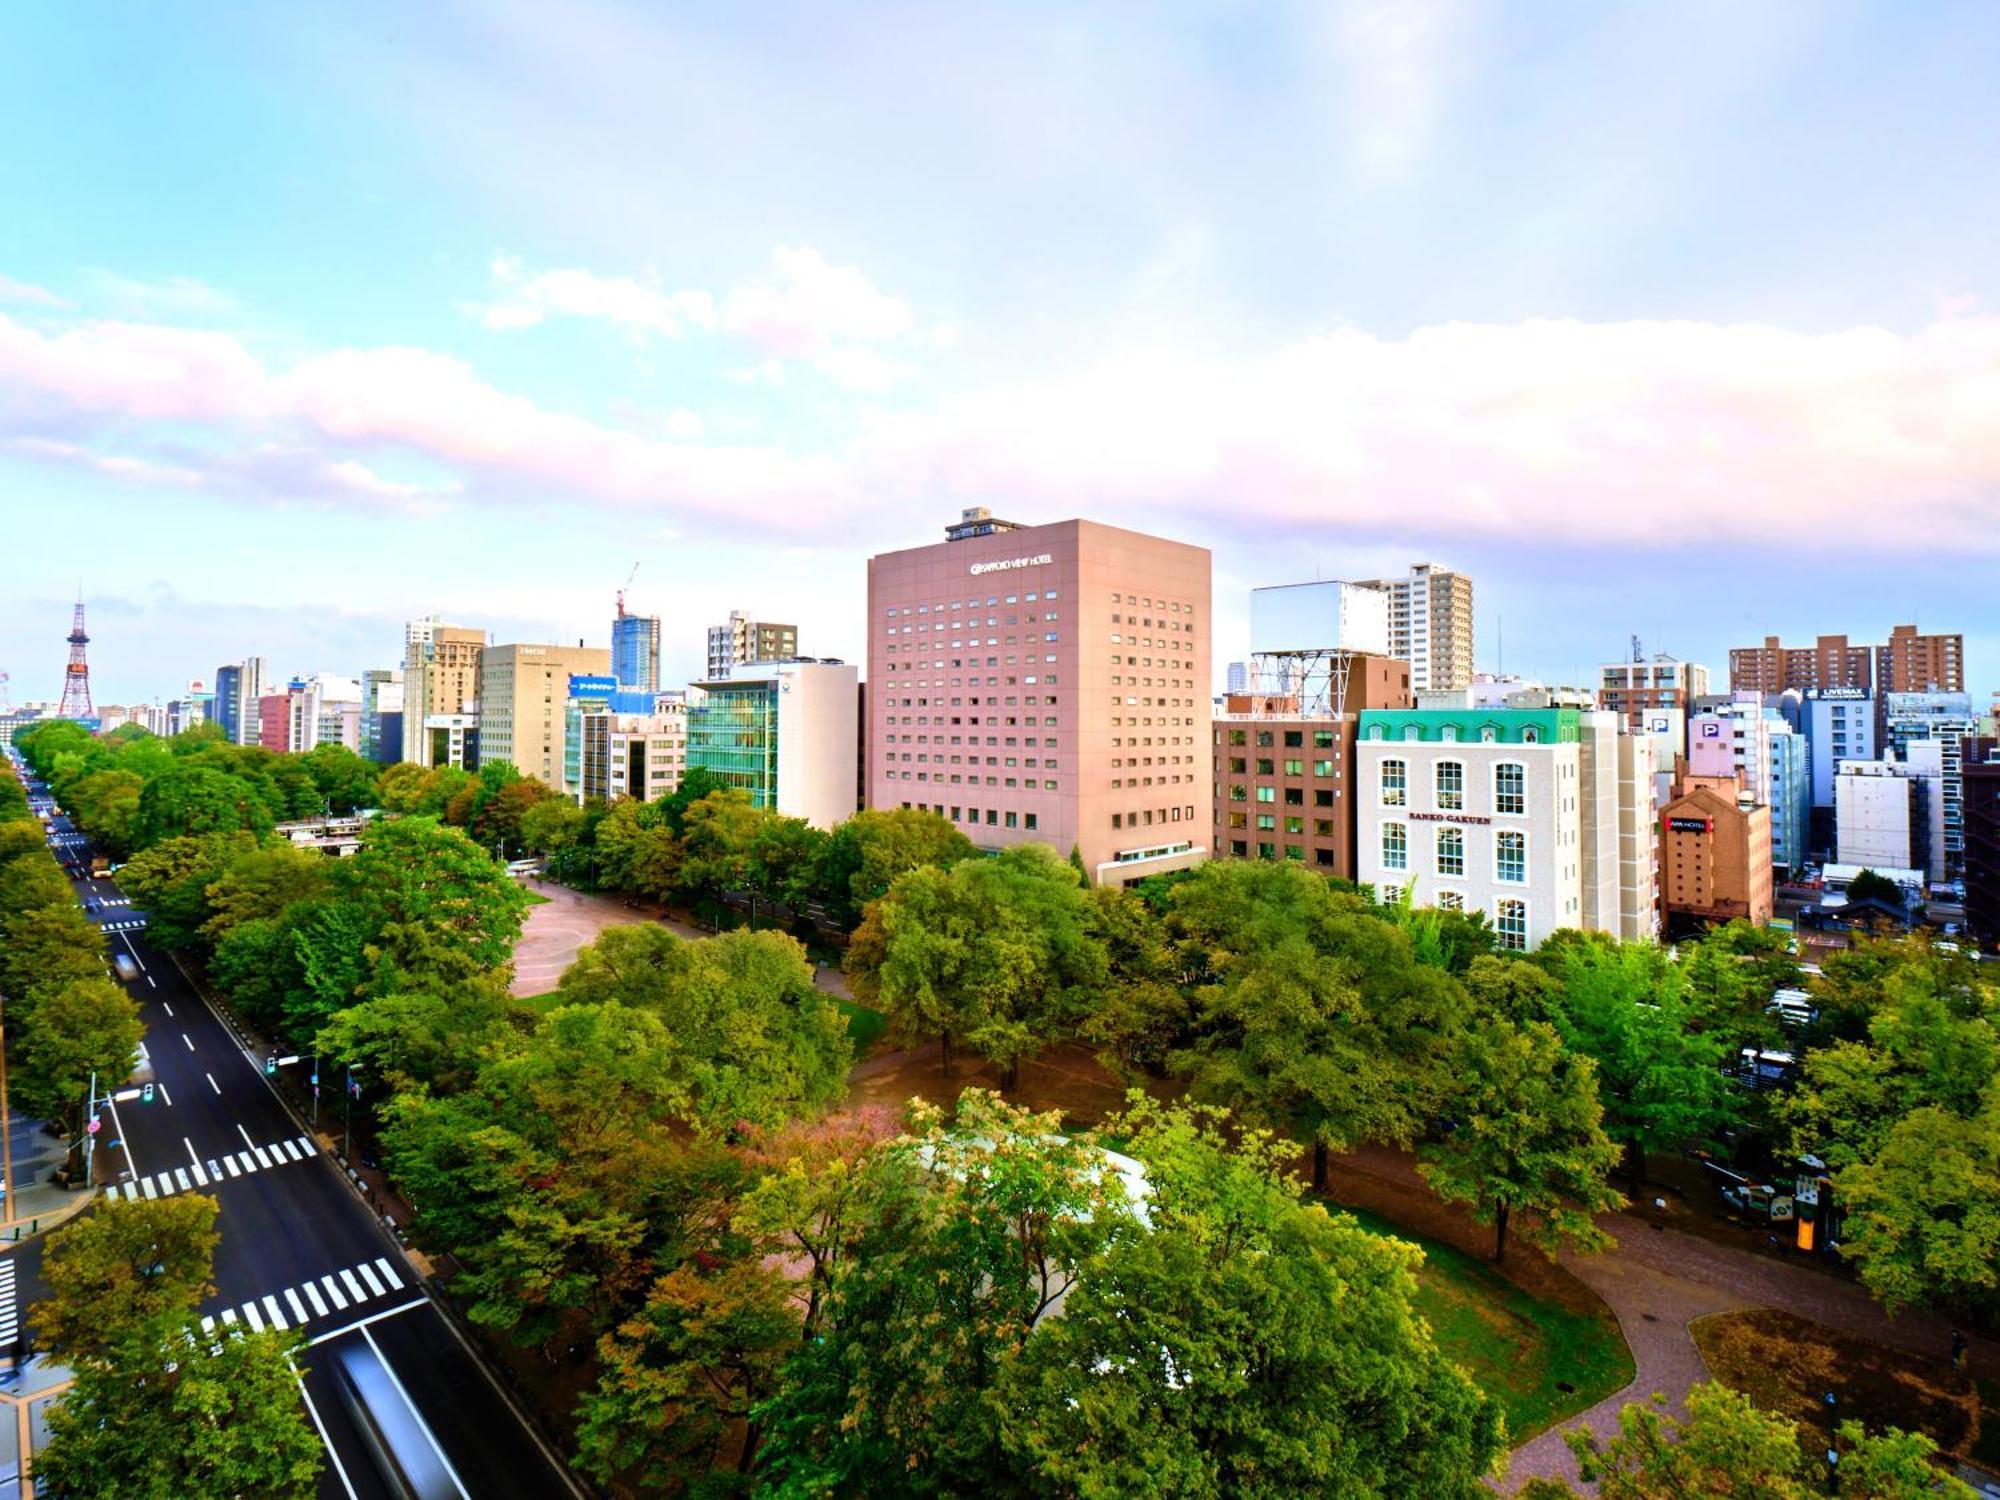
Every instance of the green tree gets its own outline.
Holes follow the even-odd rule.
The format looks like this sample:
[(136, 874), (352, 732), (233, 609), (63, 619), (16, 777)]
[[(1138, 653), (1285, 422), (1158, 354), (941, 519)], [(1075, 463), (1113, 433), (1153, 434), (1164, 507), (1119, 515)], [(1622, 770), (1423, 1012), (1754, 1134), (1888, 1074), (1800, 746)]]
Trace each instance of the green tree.
[(1046, 846), (1026, 844), (945, 870), (922, 866), (905, 873), (873, 910), (883, 938), (879, 968), (862, 976), (864, 993), (878, 996), (896, 1033), (908, 1041), (939, 1039), (947, 1072), (957, 1038), (1001, 1068), (1003, 1087), (1011, 1087), (1021, 1061), (1052, 1042), (1072, 1034), (1100, 1002), (1109, 978), (1107, 953), (1094, 925), (1092, 905), (1075, 872)]
[(948, 869), (975, 853), (973, 843), (949, 821), (934, 813), (905, 807), (863, 810), (836, 827), (821, 852), (816, 878), (817, 896), (840, 926), (851, 929), (859, 920), (863, 907), (887, 894), (897, 877), (909, 870), (925, 866)]
[(103, 978), (105, 967), (104, 933), (69, 899), (60, 902), (0, 915), (0, 991), (30, 1008), (39, 995), (80, 979)]
[(344, 745), (327, 741), (300, 756), (300, 762), (331, 813), (345, 815), (374, 805), (380, 768)]
[(317, 852), (282, 844), (245, 851), (235, 856), (205, 890), (205, 898), (210, 915), (200, 932), (213, 945), (233, 927), (248, 920), (277, 918), (296, 902), (317, 899), (329, 890), (331, 861)]
[(687, 1091), (689, 1117), (702, 1129), (718, 1133), (746, 1123), (767, 1127), (826, 1108), (843, 1093), (852, 1054), (845, 1018), (827, 995), (816, 987), (803, 948), (793, 939), (780, 933), (740, 931), (690, 943), (658, 925), (610, 927), (582, 951), (558, 984), (565, 1004), (618, 1004), (655, 1015), (665, 1026), (668, 1065)]
[(1459, 1071), (1466, 1085), (1451, 1111), (1451, 1129), (1440, 1141), (1423, 1147), (1420, 1171), (1443, 1199), (1470, 1204), (1476, 1221), (1495, 1224), (1494, 1261), (1503, 1261), (1510, 1222), (1522, 1220), (1530, 1238), (1546, 1248), (1603, 1249), (1610, 1241), (1594, 1224), (1592, 1214), (1623, 1206), (1624, 1199), (1605, 1180), (1619, 1158), (1619, 1147), (1604, 1133), (1593, 1063), (1568, 1052), (1551, 1026), (1539, 1021), (1519, 1025), (1493, 1020), (1469, 1032)]
[(111, 1362), (87, 1361), (76, 1369), (72, 1387), (49, 1408), (50, 1439), (34, 1459), (36, 1493), (62, 1497), (169, 1495), (204, 1500), (253, 1495), (278, 1500), (308, 1500), (318, 1492), (323, 1450), (300, 1401), (287, 1336), (268, 1331), (232, 1337), (189, 1352), (184, 1334), (166, 1334), (143, 1350)]
[(1879, 1153), (1838, 1173), (1837, 1188), (1846, 1203), (1846, 1230), (1842, 1250), (1857, 1263), (1863, 1283), (1893, 1312), (1918, 1304), (1950, 1309), (1993, 1304), (2000, 1287), (2000, 1084), (1995, 1084), (1987, 1108), (1971, 1119), (1931, 1105), (1915, 1109), (1892, 1126)]
[(41, 994), (10, 1038), (14, 1070), (11, 1079), (13, 1104), (33, 1118), (61, 1122), (74, 1142), (82, 1138), (88, 1086), (93, 1073), (101, 1092), (108, 1093), (122, 1085), (132, 1071), (144, 1030), (137, 1006), (121, 986), (101, 977), (74, 980)]
[(290, 815), (288, 808), (275, 811), (249, 781), (202, 766), (176, 766), (149, 781), (141, 793), (133, 830), (137, 847), (145, 848), (171, 837), (243, 830), (259, 835), (269, 832), (280, 815)]
[[(1689, 1391), (1685, 1420), (1664, 1414), (1658, 1395), (1651, 1404), (1629, 1403), (1621, 1410), (1619, 1435), (1601, 1442), (1585, 1430), (1565, 1434), (1585, 1479), (1595, 1484), (1599, 1500), (1673, 1500), (1700, 1495), (1718, 1500), (1804, 1500), (1826, 1493), (1817, 1476), (1821, 1460), (1804, 1452), (1795, 1423), (1755, 1407), (1746, 1396), (1708, 1381)], [(1971, 1488), (1929, 1464), (1930, 1439), (1892, 1429), (1871, 1436), (1851, 1421), (1840, 1427), (1834, 1492), (1844, 1500), (1973, 1500)], [(1535, 1480), (1521, 1491), (1524, 1500), (1574, 1500), (1574, 1490), (1559, 1481)]]
[(245, 832), (234, 832), (174, 837), (158, 841), (134, 856), (119, 872), (119, 885), (148, 916), (148, 942), (174, 950), (197, 946), (203, 942), (202, 930), (215, 914), (209, 904), (209, 891), (236, 861), (256, 848), (253, 837)]
[(216, 1199), (198, 1194), (184, 1194), (155, 1200), (106, 1200), (85, 1216), (51, 1234), (42, 1270), (51, 1295), (32, 1309), (32, 1321), (44, 1349), (67, 1362), (102, 1361), (133, 1341), (149, 1348), (163, 1330), (175, 1329), (214, 1289), (210, 1279), (214, 1248), (218, 1242)]
[(687, 807), (680, 839), (679, 891), (691, 902), (713, 908), (725, 894), (750, 887), (755, 844), (766, 822), (777, 815), (754, 806), (747, 792), (732, 788), (711, 793)]
[(1287, 1148), (1260, 1134), (1236, 1135), (1220, 1113), (1141, 1104), (1112, 1125), (1143, 1164), (1148, 1185), (1143, 1232), (1116, 1235), (1082, 1267), (1057, 1319), (1046, 1320), (1002, 1371), (1003, 1443), (1034, 1493), (1168, 1497), (1396, 1494), (1473, 1498), (1502, 1444), (1498, 1408), (1439, 1352), (1411, 1305), (1420, 1255), (1413, 1247), (1365, 1232), (1348, 1217), (1298, 1202), (1297, 1185), (1277, 1170)]

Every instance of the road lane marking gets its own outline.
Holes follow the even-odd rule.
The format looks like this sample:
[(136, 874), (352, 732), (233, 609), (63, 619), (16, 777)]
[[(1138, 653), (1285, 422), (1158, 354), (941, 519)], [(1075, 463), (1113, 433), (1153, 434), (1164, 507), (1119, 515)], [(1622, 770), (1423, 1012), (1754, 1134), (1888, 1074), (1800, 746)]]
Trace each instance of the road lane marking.
[(385, 1258), (377, 1258), (373, 1263), (391, 1288), (400, 1288), (403, 1284), (401, 1277), (397, 1274)]
[(273, 1327), (282, 1330), (288, 1326), (284, 1320), (282, 1313), (273, 1295), (264, 1295), (261, 1300), (268, 1317)]
[(315, 1316), (323, 1317), (329, 1315), (329, 1310), (318, 1289), (311, 1280), (301, 1284), (301, 1288), (307, 1300), (313, 1306)]
[(348, 1300), (331, 1274), (320, 1276), (320, 1281), (337, 1310), (343, 1310), (349, 1305)]
[(222, 1158), (222, 1162), (230, 1177), (234, 1178), (242, 1175), (237, 1163), (236, 1156), (232, 1154)]
[(158, 1085), (158, 1090), (164, 1099), (168, 1107), (172, 1107), (173, 1101), (165, 1083), (161, 1081)]
[(192, 1053), (195, 1051), (194, 1045), (185, 1031), (181, 1032), (182, 1038), (188, 1050)]
[(152, 975), (148, 974), (146, 976), (149, 987), (157, 987), (157, 983), (155, 979)]
[(153, 1185), (153, 1179), (149, 1177), (142, 1181), (144, 1196), (148, 1199), (158, 1198), (158, 1194)]
[(128, 934), (121, 933), (121, 941), (123, 941), (135, 963), (143, 973), (147, 972), (146, 966), (134, 947)]
[[(296, 1142), (288, 1139), (279, 1144), (287, 1154), (287, 1159), (295, 1161), (305, 1159), (307, 1153), (300, 1149)], [(271, 1148), (276, 1152), (278, 1145)]]
[(162, 1002), (168, 1018), (173, 1018), (174, 1014), (170, 1003)]
[(191, 1160), (199, 1167), (199, 1159), (188, 1137), (184, 1136), (183, 1141)]
[(377, 1278), (368, 1265), (362, 1264), (355, 1268), (360, 1276), (368, 1285), (373, 1296), (386, 1296), (387, 1290)]
[(175, 1167), (173, 1171), (174, 1177), (183, 1191), (191, 1191), (193, 1185), (186, 1169)]
[(224, 1173), (219, 1163), (214, 1159), (210, 1159), (207, 1164), (208, 1173), (210, 1180), (218, 1184), (224, 1180)]
[(253, 1147), (254, 1143), (247, 1130), (239, 1121), (237, 1127), (244, 1140), (247, 1147)]
[(294, 1374), (304, 1403), (322, 1444), (349, 1500), (359, 1500), (305, 1384), (303, 1376), (294, 1364)]
[(368, 1300), (368, 1294), (364, 1292), (360, 1284), (355, 1278), (351, 1270), (343, 1268), (338, 1274), (349, 1290), (353, 1301), (358, 1302)]
[(410, 1311), (430, 1306), (426, 1299), (418, 1298), (367, 1316), (350, 1323), (318, 1335), (308, 1341), (308, 1347), (316, 1346)]
[(266, 1153), (265, 1148), (253, 1145), (251, 1149), (260, 1166), (268, 1168), (276, 1164)]
[(210, 1084), (213, 1091), (217, 1096), (221, 1096), (221, 1091), (212, 1074), (205, 1072), (204, 1076)]
[(208, 1186), (209, 1179), (201, 1164), (197, 1161), (191, 1169), (196, 1186)]
[(297, 1138), (298, 1144), (307, 1155), (316, 1154), (315, 1144), (310, 1136), (303, 1135)]
[(307, 1321), (309, 1316), (303, 1303), (293, 1289), (287, 1287), (283, 1293), (286, 1302), (293, 1312), (295, 1324), (302, 1325)]
[(242, 1311), (246, 1320), (254, 1332), (260, 1332), (265, 1331), (265, 1325), (254, 1303), (247, 1303), (242, 1305)]
[(225, 1309), (220, 1315), (221, 1322), (225, 1325), (234, 1325), (237, 1321), (237, 1315), (234, 1309)]

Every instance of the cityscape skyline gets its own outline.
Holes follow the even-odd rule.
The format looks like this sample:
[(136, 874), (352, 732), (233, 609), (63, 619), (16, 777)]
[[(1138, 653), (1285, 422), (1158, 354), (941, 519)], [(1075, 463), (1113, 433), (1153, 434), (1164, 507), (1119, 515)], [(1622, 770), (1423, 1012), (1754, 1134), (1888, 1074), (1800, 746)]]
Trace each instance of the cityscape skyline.
[(2000, 334), (1990, 254), (2000, 207), (1968, 193), (1995, 108), (1980, 68), (2000, 20), (1978, 5), (1812, 12), (1678, 6), (1673, 17), (1436, 3), (1159, 12), (1141, 30), (1060, 10), (980, 9), (882, 29), (788, 11), (799, 52), (769, 49), (769, 14), (686, 22), (611, 3), (558, 17), (518, 4), (411, 17), (383, 5), (201, 28), (134, 6), (82, 48), (60, 12), (26, 16), (0, 74), (0, 192), (44, 210), (14, 223), (0, 259), (0, 517), (24, 540), (45, 517), (89, 517), (87, 549), (16, 544), (0, 555), (0, 661), (16, 697), (56, 697), (60, 627), (82, 574), (105, 698), (147, 698), (251, 650), (305, 672), (378, 662), (413, 613), (482, 621), (500, 638), (600, 643), (616, 585), (641, 561), (635, 608), (664, 617), (667, 677), (691, 676), (702, 626), (738, 606), (781, 615), (828, 654), (862, 655), (863, 561), (976, 502), (1037, 524), (1080, 516), (1180, 539), (1216, 553), (1217, 663), (1241, 651), (1249, 589), (1309, 577), (1381, 578), (1431, 559), (1480, 579), (1477, 665), (1562, 680), (1583, 680), (1631, 637), (1723, 672), (1727, 650), (1765, 634), (1879, 636), (1894, 622), (1965, 631), (1969, 684), (1982, 696), (2000, 673), (2000, 621), (1986, 586), (1998, 468), (1989, 442)]

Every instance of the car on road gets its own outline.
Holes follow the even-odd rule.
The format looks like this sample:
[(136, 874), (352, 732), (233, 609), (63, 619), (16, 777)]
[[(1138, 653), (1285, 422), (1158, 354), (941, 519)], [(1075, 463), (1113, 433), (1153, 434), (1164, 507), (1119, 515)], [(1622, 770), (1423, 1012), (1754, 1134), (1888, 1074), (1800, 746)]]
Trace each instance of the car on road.
[(136, 982), (141, 976), (141, 972), (133, 957), (125, 953), (113, 954), (113, 965), (119, 979), (127, 983)]
[(371, 1342), (350, 1339), (332, 1347), (332, 1374), (342, 1402), (358, 1430), (385, 1486), (401, 1500), (459, 1500), (464, 1493), (436, 1445)]

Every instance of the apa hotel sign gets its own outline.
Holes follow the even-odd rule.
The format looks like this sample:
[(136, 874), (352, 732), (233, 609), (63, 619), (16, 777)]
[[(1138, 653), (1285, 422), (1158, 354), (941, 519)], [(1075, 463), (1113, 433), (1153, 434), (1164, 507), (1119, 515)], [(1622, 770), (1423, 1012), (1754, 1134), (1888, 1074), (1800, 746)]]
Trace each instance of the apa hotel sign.
[(969, 571), (972, 577), (995, 572), (1048, 564), (1054, 560), (1051, 554), (1045, 553), (1037, 555), (998, 560), (970, 565)]

